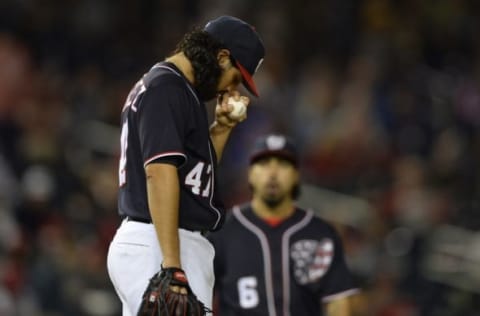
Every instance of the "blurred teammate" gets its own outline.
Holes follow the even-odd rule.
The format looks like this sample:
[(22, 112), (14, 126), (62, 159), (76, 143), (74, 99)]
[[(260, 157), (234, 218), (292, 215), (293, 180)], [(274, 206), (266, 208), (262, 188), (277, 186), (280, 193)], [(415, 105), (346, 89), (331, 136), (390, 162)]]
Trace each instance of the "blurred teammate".
[(215, 246), (216, 254), (215, 261), (216, 291), (219, 303), (219, 315), (224, 316), (261, 316), (301, 316), (324, 315), (323, 310), (330, 316), (339, 316), (350, 315), (347, 297), (358, 291), (353, 286), (350, 273), (346, 266), (341, 241), (334, 228), (308, 211), (297, 208), (293, 203), (299, 192), (299, 178), (297, 154), (292, 142), (282, 135), (270, 135), (259, 139), (250, 158), (250, 165), (248, 179), (252, 192), (251, 202), (241, 207), (235, 206), (221, 231), (213, 233), (209, 237)]
[[(224, 210), (218, 198), (216, 167), (232, 128), (246, 116), (234, 120), (227, 116), (232, 107), (227, 105), (227, 98), (231, 96), (248, 104), (249, 98), (240, 95), (236, 88), (241, 82), (252, 94), (258, 94), (252, 77), (264, 58), (264, 49), (261, 39), (251, 26), (237, 18), (223, 16), (209, 22), (204, 29), (192, 31), (184, 36), (173, 55), (155, 65), (138, 81), (129, 94), (121, 114), (121, 154), (119, 166), (119, 213), (123, 220), (110, 246), (108, 256), (108, 269), (111, 280), (123, 305), (123, 315), (136, 315), (144, 292), (151, 277), (162, 269), (185, 273), (192, 290), (207, 307), (211, 307), (214, 277), (213, 272), (214, 249), (202, 233), (220, 229), (224, 220)], [(217, 101), (215, 120), (212, 125), (208, 126), (205, 102), (216, 97)], [(186, 287), (172, 286), (176, 292), (185, 293)]]

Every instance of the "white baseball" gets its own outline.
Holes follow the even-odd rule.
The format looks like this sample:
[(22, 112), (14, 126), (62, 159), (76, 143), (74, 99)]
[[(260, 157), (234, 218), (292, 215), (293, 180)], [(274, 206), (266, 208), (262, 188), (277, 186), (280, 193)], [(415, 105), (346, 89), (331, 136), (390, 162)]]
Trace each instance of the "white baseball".
[(241, 101), (236, 101), (233, 97), (229, 97), (228, 100), (228, 104), (229, 104), (234, 107), (233, 108), (232, 110), (228, 115), (229, 117), (233, 119), (237, 119), (243, 116), (245, 113), (247, 109), (247, 106)]

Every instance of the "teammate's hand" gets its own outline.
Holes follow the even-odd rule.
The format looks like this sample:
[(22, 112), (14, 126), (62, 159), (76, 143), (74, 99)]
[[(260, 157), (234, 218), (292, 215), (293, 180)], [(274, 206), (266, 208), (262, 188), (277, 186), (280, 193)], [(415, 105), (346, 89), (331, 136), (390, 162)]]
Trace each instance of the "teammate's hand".
[(228, 115), (233, 110), (232, 106), (228, 104), (228, 98), (233, 97), (236, 101), (240, 101), (244, 103), (247, 108), (251, 100), (245, 96), (241, 96), (238, 91), (234, 91), (229, 93), (225, 93), (218, 96), (217, 101), (215, 113), (215, 120), (218, 125), (225, 127), (232, 128), (240, 122), (247, 118), (247, 111), (242, 115), (238, 117), (233, 118)]

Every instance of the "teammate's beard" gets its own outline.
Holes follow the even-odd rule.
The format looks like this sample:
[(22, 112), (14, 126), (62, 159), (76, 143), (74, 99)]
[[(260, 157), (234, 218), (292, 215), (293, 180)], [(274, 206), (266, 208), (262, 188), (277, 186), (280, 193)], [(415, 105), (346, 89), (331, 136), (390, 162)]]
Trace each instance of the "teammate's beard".
[[(274, 209), (276, 208), (285, 201), (285, 200), (294, 196), (296, 190), (298, 190), (298, 185), (295, 185), (289, 192), (281, 190), (276, 192), (263, 192), (260, 196), (260, 197), (264, 204), (268, 206), (269, 208)], [(250, 187), (252, 188), (251, 184)], [(273, 185), (275, 184), (270, 184)]]
[(263, 201), (269, 208), (274, 209), (284, 202), (287, 197), (287, 194), (281, 191), (278, 187), (278, 185), (272, 184), (270, 185), (273, 186), (277, 188), (276, 192), (264, 192), (261, 197)]
[(282, 203), (285, 198), (284, 196), (267, 196), (262, 198), (263, 201), (270, 209), (274, 209)]

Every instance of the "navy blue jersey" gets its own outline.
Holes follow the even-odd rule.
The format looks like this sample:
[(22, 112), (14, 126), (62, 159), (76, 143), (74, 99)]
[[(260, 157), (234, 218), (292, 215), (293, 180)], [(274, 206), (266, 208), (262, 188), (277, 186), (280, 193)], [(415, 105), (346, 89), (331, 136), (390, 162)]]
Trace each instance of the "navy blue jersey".
[(191, 230), (215, 230), (222, 226), (225, 210), (217, 198), (216, 175), (217, 158), (210, 139), (208, 119), (205, 104), (201, 102), (194, 89), (179, 70), (173, 64), (164, 62), (157, 64), (139, 80), (130, 93), (122, 111), (121, 154), (119, 168), (119, 182), (120, 186), (118, 203), (120, 215), (150, 220), (146, 186), (145, 166), (150, 163), (159, 162), (171, 163), (177, 166), (180, 186), (179, 215), (179, 227)]
[(219, 311), (221, 316), (289, 316), (301, 316), (322, 315), (322, 302), (349, 295), (355, 292), (350, 273), (345, 263), (341, 242), (334, 228), (311, 213), (297, 208), (293, 215), (278, 225), (273, 227), (255, 215), (249, 205), (242, 209), (235, 207), (221, 230), (209, 236), (216, 249), (215, 266), (216, 287), (219, 298)]

